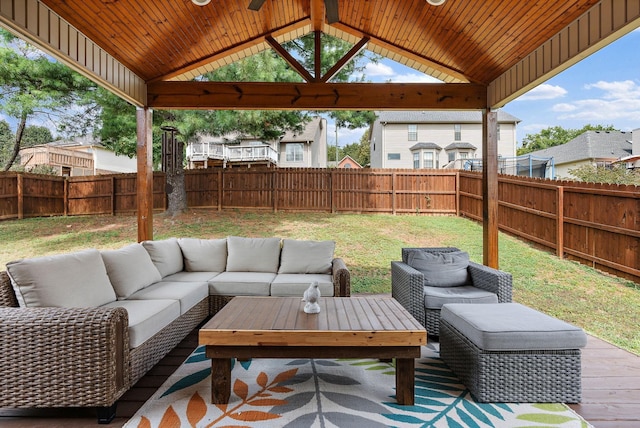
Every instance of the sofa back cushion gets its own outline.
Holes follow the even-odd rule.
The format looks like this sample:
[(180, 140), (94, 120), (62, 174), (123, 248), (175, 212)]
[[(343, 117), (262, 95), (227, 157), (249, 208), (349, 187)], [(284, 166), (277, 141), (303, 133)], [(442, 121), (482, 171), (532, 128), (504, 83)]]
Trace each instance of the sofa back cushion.
[(183, 253), (185, 270), (192, 272), (224, 272), (226, 268), (227, 256), (227, 239), (208, 239), (186, 238), (179, 238), (178, 243)]
[(248, 238), (231, 236), (227, 238), (227, 245), (228, 253), (226, 271), (231, 272), (266, 272), (277, 273), (279, 265), (281, 238)]
[(434, 287), (452, 287), (466, 285), (471, 285), (471, 280), (467, 269), (469, 262), (469, 257), (468, 253), (461, 251), (438, 253), (416, 250), (408, 254), (408, 265), (421, 272), (424, 277), (424, 285)]
[(107, 270), (107, 274), (119, 300), (125, 299), (137, 291), (163, 279), (153, 262), (149, 254), (141, 244), (137, 243), (116, 250), (105, 250), (101, 251), (101, 255)]
[(19, 302), (21, 307), (97, 307), (115, 301), (116, 295), (108, 277), (105, 266), (99, 251), (94, 249), (90, 249), (73, 253), (25, 259), (8, 263), (7, 268)]
[(283, 274), (327, 274), (331, 273), (332, 264), (335, 247), (335, 241), (313, 241), (303, 240), (283, 239), (280, 265), (278, 273)]
[(142, 242), (143, 247), (147, 250), (154, 264), (163, 278), (164, 277), (182, 271), (184, 267), (182, 252), (176, 238), (169, 238), (169, 239), (154, 241), (146, 241)]

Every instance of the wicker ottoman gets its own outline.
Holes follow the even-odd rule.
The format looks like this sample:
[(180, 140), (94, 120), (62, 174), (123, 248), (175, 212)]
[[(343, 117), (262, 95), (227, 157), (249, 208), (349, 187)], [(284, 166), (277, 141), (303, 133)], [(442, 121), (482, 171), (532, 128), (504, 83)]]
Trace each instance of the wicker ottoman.
[(440, 337), (440, 356), (467, 387), (478, 402), (553, 402), (576, 403), (581, 401), (581, 348), (586, 345), (586, 336), (582, 329), (517, 303), (500, 303), (496, 304), (448, 304), (443, 306), (441, 314)]

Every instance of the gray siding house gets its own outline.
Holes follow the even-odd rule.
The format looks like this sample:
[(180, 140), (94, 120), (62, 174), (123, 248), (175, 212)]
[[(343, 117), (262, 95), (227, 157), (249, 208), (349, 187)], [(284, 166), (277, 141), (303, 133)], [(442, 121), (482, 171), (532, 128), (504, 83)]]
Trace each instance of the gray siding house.
[[(463, 168), (466, 159), (482, 159), (482, 114), (478, 111), (379, 111), (371, 129), (370, 148), (372, 168)], [(516, 129), (519, 119), (499, 109), (498, 114), (498, 155), (507, 158), (516, 156)]]

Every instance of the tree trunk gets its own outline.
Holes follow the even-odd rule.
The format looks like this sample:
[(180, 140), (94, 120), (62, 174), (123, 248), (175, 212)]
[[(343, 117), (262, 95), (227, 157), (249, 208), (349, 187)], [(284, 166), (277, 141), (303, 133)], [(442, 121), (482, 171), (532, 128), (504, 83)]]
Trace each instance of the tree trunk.
[(17, 128), (15, 138), (14, 145), (11, 157), (8, 159), (7, 163), (4, 167), (4, 171), (8, 171), (11, 167), (17, 158), (20, 150), (22, 138), (24, 131), (26, 123), (27, 115), (23, 113), (21, 116), (20, 121)]

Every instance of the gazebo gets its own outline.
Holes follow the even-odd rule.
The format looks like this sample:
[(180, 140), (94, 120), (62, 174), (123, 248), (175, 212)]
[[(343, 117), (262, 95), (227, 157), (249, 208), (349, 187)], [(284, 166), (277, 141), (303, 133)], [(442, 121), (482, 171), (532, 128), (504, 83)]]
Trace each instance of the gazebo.
[[(153, 109), (403, 109), (434, 109), (481, 110), (483, 114), (483, 190), (484, 264), (498, 268), (498, 233), (497, 126), (495, 110), (640, 25), (640, 0), (581, 0), (553, 2), (529, 2), (517, 0), (487, 0), (483, 1), (437, 0), (152, 0), (0, 0), (0, 23), (18, 35), (138, 107), (137, 186), (138, 240), (152, 239), (152, 140), (151, 121)], [(444, 83), (413, 84), (331, 83), (332, 76), (358, 52), (365, 48), (439, 79)], [(275, 49), (302, 77), (305, 83), (198, 82), (199, 75), (266, 49)], [(315, 70), (307, 70), (282, 48), (282, 43), (313, 32), (318, 47), (323, 33), (351, 42), (354, 48), (332, 68), (322, 75), (317, 57)]]

